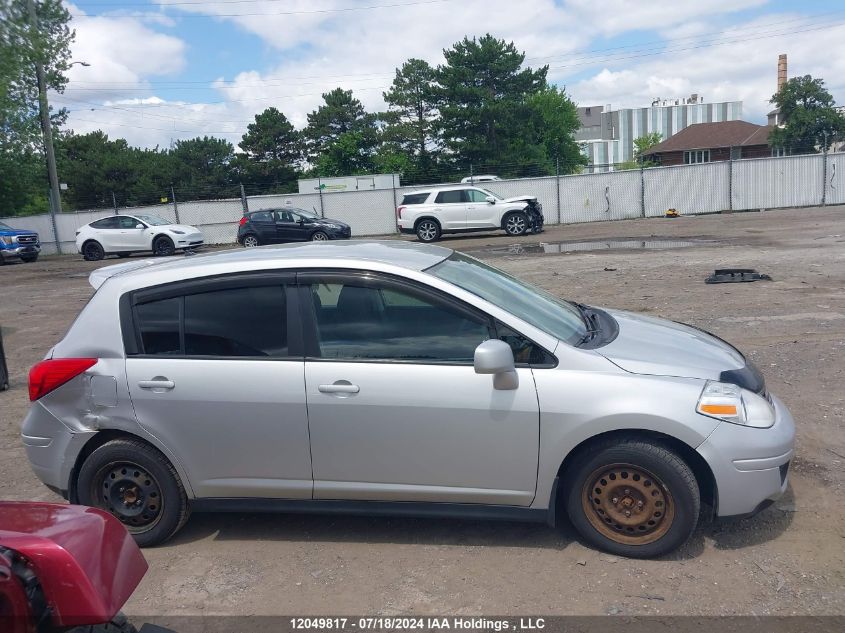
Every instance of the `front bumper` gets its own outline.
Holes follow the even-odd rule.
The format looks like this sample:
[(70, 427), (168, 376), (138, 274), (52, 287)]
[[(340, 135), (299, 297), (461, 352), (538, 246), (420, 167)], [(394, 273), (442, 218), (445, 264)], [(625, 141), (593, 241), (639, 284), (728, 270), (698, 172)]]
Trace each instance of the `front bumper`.
[(26, 244), (13, 247), (4, 248), (0, 249), (0, 256), (4, 259), (16, 259), (24, 256), (38, 255), (41, 249), (40, 244)]
[(783, 403), (777, 397), (771, 396), (775, 411), (775, 424), (767, 429), (754, 428), (726, 422), (721, 423), (697, 450), (708, 463), (713, 473), (717, 490), (716, 515), (722, 517), (750, 515), (777, 499), (785, 492), (788, 485), (788, 465), (793, 456), (795, 431), (793, 418)]

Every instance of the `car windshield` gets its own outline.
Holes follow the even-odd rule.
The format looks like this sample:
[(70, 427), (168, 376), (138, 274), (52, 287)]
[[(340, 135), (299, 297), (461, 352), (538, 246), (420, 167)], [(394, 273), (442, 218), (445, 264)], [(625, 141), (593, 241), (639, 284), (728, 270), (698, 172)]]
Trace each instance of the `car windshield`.
[(306, 219), (318, 219), (320, 216), (310, 211), (302, 209), (291, 209), (292, 212), (301, 216)]
[(456, 252), (447, 259), (430, 268), (426, 272), (455, 285), (508, 311), (515, 316), (559, 339), (574, 345), (581, 341), (587, 333), (587, 329), (579, 309), (574, 305), (531, 285), (524, 283), (502, 271), (487, 265), (473, 258)]
[(497, 194), (491, 191), (484, 188), (480, 189), (488, 195), (492, 196), (498, 200), (503, 200), (503, 198)]
[(171, 224), (172, 223), (160, 217), (152, 215), (137, 215), (133, 216), (140, 220), (151, 226), (159, 226)]

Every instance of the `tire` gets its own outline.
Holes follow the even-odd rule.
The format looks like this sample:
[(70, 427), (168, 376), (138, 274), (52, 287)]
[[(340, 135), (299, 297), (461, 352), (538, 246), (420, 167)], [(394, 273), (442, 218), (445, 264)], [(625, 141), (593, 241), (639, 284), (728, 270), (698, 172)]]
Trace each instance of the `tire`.
[(507, 214), (503, 220), (503, 228), (508, 235), (515, 236), (520, 236), (526, 233), (528, 229), (529, 221), (527, 215), (523, 212), (512, 212)]
[(173, 242), (168, 236), (158, 236), (153, 243), (153, 253), (157, 256), (170, 256), (174, 255), (176, 250)]
[(242, 246), (246, 248), (250, 248), (260, 246), (260, 240), (256, 235), (252, 234), (248, 234), (243, 237), (242, 242)]
[(595, 547), (614, 554), (635, 558), (649, 558), (669, 553), (685, 543), (696, 528), (700, 509), (700, 492), (693, 472), (677, 454), (663, 445), (641, 440), (613, 440), (593, 447), (578, 455), (565, 474), (563, 494), (570, 521), (583, 538)]
[(82, 247), (82, 252), (83, 256), (86, 261), (99, 261), (105, 258), (105, 252), (101, 244), (95, 240), (91, 240), (84, 243)]
[(313, 241), (329, 241), (329, 236), (325, 232), (321, 231), (316, 231), (311, 235), (310, 240)]
[(438, 222), (432, 219), (423, 219), (416, 224), (415, 231), (419, 241), (426, 243), (437, 241), (441, 236), (441, 228)]
[(172, 465), (160, 451), (137, 439), (116, 439), (108, 442), (93, 451), (85, 460), (79, 472), (76, 489), (79, 503), (96, 507), (111, 513), (122, 522), (140, 547), (156, 545), (168, 540), (184, 525), (189, 515), (189, 508), (186, 493), (177, 473)]
[(75, 627), (69, 630), (65, 633), (138, 633), (138, 631), (128, 620), (126, 616), (122, 612), (118, 612), (110, 622), (96, 625), (90, 625)]
[(130, 256), (131, 254), (131, 252), (120, 252), (116, 255), (120, 258), (126, 258)]
[(35, 255), (31, 256), (21, 256), (21, 260), (25, 263), (33, 263), (37, 261), (38, 257), (38, 255)]

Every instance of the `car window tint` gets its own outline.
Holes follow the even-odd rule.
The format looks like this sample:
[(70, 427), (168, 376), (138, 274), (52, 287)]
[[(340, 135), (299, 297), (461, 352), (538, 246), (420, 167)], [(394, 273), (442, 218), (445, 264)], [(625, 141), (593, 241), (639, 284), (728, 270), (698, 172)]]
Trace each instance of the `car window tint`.
[(420, 193), (418, 194), (408, 194), (404, 196), (401, 205), (410, 205), (423, 204), (427, 199), (430, 193)]
[(469, 202), (486, 202), (487, 194), (481, 191), (477, 190), (468, 190), (467, 193), (469, 197)]
[(511, 348), (513, 352), (516, 364), (545, 365), (553, 365), (556, 361), (551, 355), (524, 336), (518, 333), (511, 328), (497, 321), (496, 326), (497, 337), (508, 344)]
[(262, 286), (244, 288), (228, 289), (184, 296), (185, 354), (191, 356), (222, 356), (283, 357), (288, 356), (285, 292), (283, 286)]
[(273, 222), (273, 215), (271, 211), (262, 211), (251, 214), (250, 220), (254, 222)]
[(447, 362), (472, 364), (475, 348), (490, 336), (487, 325), (482, 319), (475, 319), (456, 309), (433, 301), (422, 295), (393, 288), (366, 287), (353, 282), (345, 284), (333, 283), (312, 285), (321, 357), (328, 359), (417, 361), (422, 362)]
[(100, 229), (113, 229), (118, 227), (118, 217), (107, 217), (92, 223), (89, 225), (93, 228)]
[(139, 220), (126, 216), (118, 216), (118, 224), (120, 229), (134, 229), (140, 222)]
[(292, 223), (296, 221), (293, 215), (290, 211), (284, 210), (286, 211), (277, 211), (277, 221), (282, 222), (288, 223)]
[(144, 354), (165, 355), (177, 355), (181, 353), (179, 324), (180, 320), (180, 306), (181, 300), (179, 297), (149, 302), (136, 306), (135, 311), (141, 338)]
[(460, 203), (465, 201), (464, 194), (464, 190), (451, 190), (447, 191), (442, 191), (437, 194), (436, 199), (436, 203), (442, 203), (446, 204), (451, 203)]

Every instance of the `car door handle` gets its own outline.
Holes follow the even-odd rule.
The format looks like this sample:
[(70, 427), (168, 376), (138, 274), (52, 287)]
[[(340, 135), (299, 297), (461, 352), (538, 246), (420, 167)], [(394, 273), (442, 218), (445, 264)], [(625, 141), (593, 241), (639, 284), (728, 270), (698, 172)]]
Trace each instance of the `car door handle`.
[(318, 390), (322, 393), (333, 394), (331, 393), (350, 394), (354, 394), (359, 393), (360, 389), (359, 386), (347, 383), (334, 384), (322, 384), (318, 386)]
[(159, 389), (170, 390), (174, 388), (176, 384), (172, 381), (167, 379), (161, 379), (158, 378), (150, 380), (142, 380), (138, 382), (138, 386), (143, 389)]

